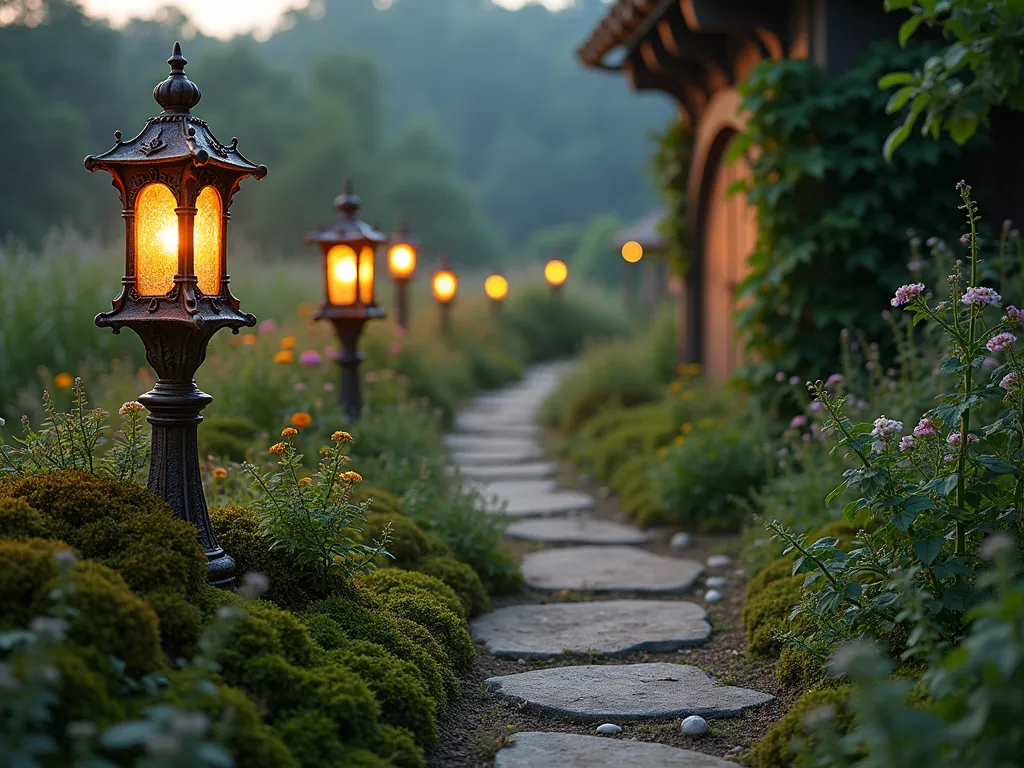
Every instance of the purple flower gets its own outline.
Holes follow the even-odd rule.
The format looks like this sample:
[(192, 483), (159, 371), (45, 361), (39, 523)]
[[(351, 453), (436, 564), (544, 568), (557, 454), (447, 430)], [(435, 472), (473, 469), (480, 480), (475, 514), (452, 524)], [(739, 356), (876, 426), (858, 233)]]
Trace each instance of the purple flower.
[(1010, 372), (1002, 378), (999, 384), (1000, 387), (1008, 391), (1013, 390), (1017, 388), (1017, 374), (1014, 372)]
[(328, 381), (329, 382), (325, 382), (323, 386), (323, 390), (327, 392), (330, 392), (334, 390), (334, 385), (332, 382)]
[(801, 379), (797, 376), (791, 376), (788, 381), (789, 381), (789, 384), (794, 386), (799, 384)]
[(1015, 342), (1017, 338), (1014, 334), (1007, 332), (1002, 332), (993, 337), (986, 343), (986, 347), (990, 352), (997, 353), (1003, 351)]
[(306, 390), (307, 386), (305, 383), (300, 381), (295, 383), (294, 387), (295, 391), (302, 391)]
[(789, 451), (787, 447), (782, 447), (776, 451), (776, 457), (783, 458), (789, 454)]
[(1006, 318), (1016, 324), (1024, 321), (1024, 310), (1019, 309), (1012, 305), (1007, 307), (1006, 314)]
[(964, 245), (968, 245), (970, 242), (970, 236), (969, 234), (965, 234), (960, 237), (960, 243)]
[(1002, 297), (993, 289), (981, 286), (968, 288), (966, 292), (961, 299), (961, 303), (966, 304), (993, 305), (998, 303)]
[(954, 462), (956, 457), (952, 454), (947, 454), (943, 456), (943, 461), (949, 463)]
[(923, 416), (915, 427), (913, 432), (916, 437), (930, 436), (936, 434), (936, 428), (934, 423), (929, 416)]
[(906, 452), (910, 450), (914, 445), (916, 438), (911, 435), (906, 435), (901, 438), (898, 448), (899, 447), (900, 452)]
[(302, 352), (299, 357), (299, 362), (303, 365), (309, 367), (318, 367), (322, 362), (322, 356), (315, 350), (310, 349)]
[(785, 381), (787, 377), (785, 373), (780, 371), (775, 374), (775, 380), (780, 383)]
[(809, 406), (810, 410), (816, 412), (822, 409), (823, 405), (821, 401), (815, 401), (811, 402)]
[(913, 272), (917, 272), (923, 270), (925, 266), (925, 262), (920, 260), (913, 260), (907, 263), (908, 269)]
[(843, 375), (838, 373), (834, 373), (828, 377), (825, 383), (825, 387), (830, 387), (835, 385), (839, 383), (843, 380)]
[(268, 319), (261, 322), (258, 327), (258, 332), (261, 334), (267, 334), (276, 332), (278, 329), (276, 322), (272, 319)]
[(958, 192), (969, 193), (971, 190), (971, 185), (967, 184), (965, 180), (961, 180), (954, 186)]
[(940, 243), (940, 239), (935, 236), (930, 236), (926, 241), (926, 245), (930, 248), (934, 247)]
[(991, 357), (986, 357), (983, 361), (983, 366), (990, 369), (998, 366), (1000, 362), (996, 359)]
[[(952, 433), (948, 436), (946, 441), (949, 445), (956, 446), (961, 443), (961, 433), (958, 431)], [(972, 433), (968, 433), (967, 440), (968, 443), (975, 443), (979, 441), (978, 437)]]
[(925, 288), (923, 283), (902, 285), (896, 292), (894, 297), (890, 302), (891, 306), (896, 307), (900, 307), (909, 304), (913, 297), (920, 295), (924, 292)]
[(802, 415), (798, 415), (793, 417), (790, 423), (790, 427), (795, 428), (806, 426), (808, 424), (808, 420), (806, 416)]
[(886, 437), (900, 432), (903, 428), (903, 423), (897, 420), (889, 419), (882, 415), (873, 422), (874, 429), (873, 429), (870, 436), (879, 437)]
[(324, 356), (333, 361), (339, 361), (341, 356), (339, 351), (335, 348), (327, 345), (324, 349)]

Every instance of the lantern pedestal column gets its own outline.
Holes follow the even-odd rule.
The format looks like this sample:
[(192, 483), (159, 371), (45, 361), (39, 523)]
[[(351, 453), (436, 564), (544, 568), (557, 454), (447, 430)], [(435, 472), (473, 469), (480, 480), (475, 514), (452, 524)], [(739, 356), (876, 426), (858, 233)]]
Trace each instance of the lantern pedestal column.
[(395, 278), (395, 299), (396, 325), (404, 331), (408, 329), (408, 279), (403, 279)]
[(361, 416), (362, 406), (361, 388), (358, 370), (360, 363), (365, 359), (365, 355), (358, 351), (358, 341), (367, 318), (330, 318), (341, 346), (338, 362), (341, 369), (339, 396), (340, 402), (346, 414), (351, 422), (357, 422)]
[(450, 338), (452, 330), (451, 319), (451, 302), (439, 302), (441, 321), (441, 329), (442, 335), (446, 338)]
[[(153, 389), (138, 398), (149, 411), (147, 419), (152, 426), (152, 447), (148, 485), (150, 492), (168, 502), (178, 517), (196, 526), (198, 540), (206, 553), (208, 583), (218, 586), (227, 586), (233, 581), (235, 562), (217, 543), (210, 521), (200, 472), (197, 429), (202, 420), (202, 411), (214, 398), (198, 389), (193, 377), (205, 358), (208, 341), (223, 324), (196, 318), (200, 323), (157, 321), (130, 325), (144, 343), (148, 361), (159, 377)], [(255, 325), (254, 318), (236, 325)]]

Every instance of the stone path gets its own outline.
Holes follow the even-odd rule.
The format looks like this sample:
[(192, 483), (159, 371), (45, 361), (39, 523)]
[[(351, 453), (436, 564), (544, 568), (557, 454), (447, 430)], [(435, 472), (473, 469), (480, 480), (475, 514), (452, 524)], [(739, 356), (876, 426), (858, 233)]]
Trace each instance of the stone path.
[[(555, 463), (546, 462), (534, 418), (543, 400), (567, 369), (565, 364), (537, 366), (517, 385), (481, 396), (455, 419), (455, 432), (445, 439), (453, 462), (464, 479), (477, 484), (482, 494), (499, 502), (509, 519), (508, 537), (547, 546), (523, 557), (522, 569), (528, 587), (539, 590), (582, 592), (584, 598), (604, 592), (674, 595), (690, 591), (705, 570), (722, 564), (655, 554), (644, 548), (651, 536), (630, 526), (590, 517), (595, 499), (577, 489), (557, 487)], [(585, 722), (662, 720), (697, 715), (707, 718), (733, 717), (772, 700), (769, 694), (721, 684), (699, 667), (662, 662), (632, 664), (603, 663), (545, 667), (488, 678), (484, 685), (496, 696), (548, 715)], [(629, 599), (513, 605), (475, 619), (472, 628), (475, 639), (495, 657), (553, 660), (571, 654), (598, 654), (613, 658), (639, 652), (671, 652), (708, 641), (712, 632), (704, 607), (687, 599)], [(735, 763), (697, 752), (629, 739), (618, 725), (605, 724), (599, 731), (620, 736), (591, 736), (554, 732), (515, 733), (494, 759), (494, 768), (598, 768), (629, 765), (638, 768), (725, 768)]]

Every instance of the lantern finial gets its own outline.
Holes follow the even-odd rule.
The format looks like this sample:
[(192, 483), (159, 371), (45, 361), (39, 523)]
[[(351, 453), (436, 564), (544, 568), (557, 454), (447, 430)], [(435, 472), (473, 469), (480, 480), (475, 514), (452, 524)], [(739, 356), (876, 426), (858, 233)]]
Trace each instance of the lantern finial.
[(165, 113), (188, 113), (190, 109), (197, 105), (202, 97), (199, 87), (188, 79), (184, 72), (184, 66), (188, 63), (182, 54), (180, 43), (175, 41), (171, 57), (166, 61), (171, 68), (169, 76), (155, 87), (153, 93), (154, 98), (161, 107)]
[(338, 210), (352, 218), (354, 218), (360, 207), (361, 203), (359, 196), (354, 194), (353, 187), (351, 179), (345, 179), (343, 187), (343, 193), (335, 198), (334, 204)]

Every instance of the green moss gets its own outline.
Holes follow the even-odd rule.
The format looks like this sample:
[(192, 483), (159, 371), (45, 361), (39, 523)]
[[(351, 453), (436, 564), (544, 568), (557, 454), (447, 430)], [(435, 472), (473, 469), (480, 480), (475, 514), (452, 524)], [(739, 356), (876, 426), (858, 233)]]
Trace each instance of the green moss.
[(824, 678), (824, 671), (820, 660), (813, 654), (803, 649), (794, 647), (785, 647), (781, 651), (776, 669), (776, 675), (780, 682), (789, 687), (807, 690), (818, 686)]
[(458, 597), (467, 616), (474, 616), (490, 609), (490, 600), (478, 575), (470, 566), (457, 560), (453, 557), (429, 556), (422, 559), (415, 564), (415, 570), (437, 578), (452, 588)]
[(390, 615), (381, 605), (368, 606), (343, 595), (337, 595), (311, 603), (301, 617), (308, 627), (318, 621), (321, 627), (316, 630), (317, 637), (324, 637), (323, 619), (315, 619), (316, 616), (325, 616), (334, 621), (350, 639), (364, 640), (378, 644), (399, 658), (410, 662), (417, 668), (431, 697), (437, 702), (439, 715), (444, 712), (450, 699), (457, 695), (458, 685), (446, 655), (426, 630), (413, 622)]
[(328, 651), (343, 647), (349, 640), (347, 635), (339, 623), (326, 614), (307, 614), (303, 616), (302, 620), (312, 638), (323, 648)]
[(361, 578), (358, 584), (374, 595), (380, 597), (398, 594), (425, 594), (440, 600), (451, 612), (465, 619), (464, 607), (455, 592), (441, 580), (427, 574), (398, 568), (388, 569), (379, 569)]
[(768, 585), (774, 582), (791, 577), (794, 561), (790, 555), (776, 560), (753, 576), (747, 583), (745, 591), (745, 602), (748, 603), (755, 599)]
[(54, 648), (54, 662), (60, 673), (57, 691), (59, 697), (52, 721), (59, 733), (59, 737), (63, 737), (67, 723), (78, 720), (90, 720), (102, 728), (124, 720), (126, 712), (123, 702), (118, 699), (115, 678), (109, 657), (96, 648), (67, 643)]
[(747, 635), (747, 648), (750, 653), (760, 656), (768, 656), (777, 652), (780, 647), (779, 642), (773, 636), (774, 630), (784, 628), (790, 611), (800, 600), (803, 576), (785, 578), (771, 582), (752, 600), (745, 603), (742, 613), (742, 622)]
[(48, 538), (55, 537), (56, 532), (52, 524), (38, 511), (21, 498), (0, 498), (0, 538)]
[(0, 483), (0, 498), (21, 499), (39, 512), (40, 518), (23, 518), (28, 529), (19, 535), (31, 535), (42, 520), (51, 532), (48, 536), (65, 541), (84, 557), (107, 566), (118, 572), (133, 591), (144, 596), (153, 596), (152, 603), (161, 619), (161, 632), (172, 648), (179, 650), (195, 640), (199, 629), (198, 617), (187, 602), (206, 581), (206, 557), (196, 539), (196, 527), (175, 517), (170, 507), (143, 487), (84, 472), (67, 470)]
[(436, 702), (429, 695), (422, 678), (414, 665), (395, 656), (379, 645), (365, 641), (350, 641), (340, 650), (332, 652), (329, 657), (330, 663), (340, 663), (357, 673), (366, 681), (381, 707), (383, 722), (405, 728), (412, 734), (420, 747), (427, 748), (433, 746), (437, 739), (436, 718)]
[(246, 457), (246, 453), (259, 429), (246, 419), (234, 416), (213, 416), (205, 418), (199, 430), (199, 448), (201, 456), (212, 456), (231, 461), (240, 462)]
[(430, 541), (427, 536), (413, 520), (395, 513), (368, 512), (366, 522), (362, 525), (363, 531), (354, 538), (361, 543), (369, 544), (380, 539), (384, 529), (390, 525), (391, 533), (386, 550), (393, 557), (386, 559), (387, 564), (394, 563), (400, 567), (407, 568), (430, 552), (435, 543)]
[(355, 502), (370, 501), (369, 510), (374, 513), (387, 517), (402, 516), (401, 507), (401, 501), (398, 496), (385, 490), (361, 484), (354, 495)]
[(772, 726), (753, 750), (757, 768), (787, 768), (794, 763), (793, 742), (809, 737), (803, 721), (809, 713), (824, 707), (832, 708), (835, 712), (835, 724), (840, 732), (847, 732), (852, 724), (852, 718), (845, 705), (845, 700), (851, 689), (847, 687), (828, 688), (810, 691), (795, 701), (786, 716)]
[[(154, 671), (162, 662), (157, 617), (151, 606), (130, 590), (125, 582), (116, 572), (97, 563), (78, 560), (71, 569), (70, 580), (73, 590), (67, 604), (77, 612), (70, 620), (68, 636), (71, 641), (84, 646), (94, 646), (104, 653), (124, 660), (132, 675)], [(15, 540), (0, 540), (0, 629), (17, 629), (26, 626), (32, 617), (49, 614), (53, 607), (51, 592), (58, 584), (58, 573), (54, 558), (55, 554), (70, 549), (63, 542), (37, 539)]]
[(299, 574), (287, 552), (282, 547), (271, 550), (270, 543), (264, 536), (256, 513), (241, 506), (234, 505), (227, 507), (210, 509), (210, 520), (219, 545), (235, 559), (237, 573), (255, 572), (265, 574), (270, 584), (265, 595), (267, 599), (292, 610), (300, 610), (309, 599), (301, 582)]
[(443, 649), (457, 670), (464, 670), (472, 666), (475, 656), (474, 646), (463, 619), (447, 608), (441, 600), (426, 593), (412, 594), (393, 593), (382, 596), (382, 602), (395, 614), (415, 622), (426, 628), (431, 635)]
[(329, 768), (345, 766), (346, 753), (333, 722), (326, 714), (309, 710), (304, 710), (284, 718), (275, 724), (274, 731), (286, 746), (295, 761), (303, 768)]
[(424, 768), (425, 760), (422, 752), (417, 746), (411, 734), (403, 728), (388, 725), (384, 725), (379, 728), (377, 736), (371, 746), (372, 751), (389, 765), (393, 765), (397, 768)]

